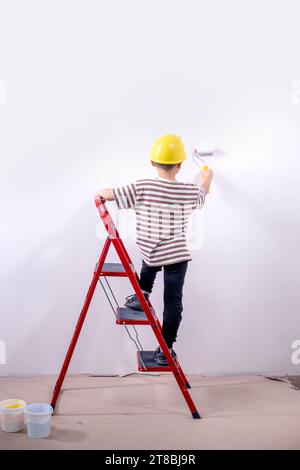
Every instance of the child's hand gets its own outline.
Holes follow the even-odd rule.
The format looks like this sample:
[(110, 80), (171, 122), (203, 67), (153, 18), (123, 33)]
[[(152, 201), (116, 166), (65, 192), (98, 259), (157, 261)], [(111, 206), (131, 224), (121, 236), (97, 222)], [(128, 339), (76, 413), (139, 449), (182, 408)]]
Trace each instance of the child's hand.
[(100, 197), (102, 201), (103, 202), (110, 201), (114, 200), (114, 198), (112, 189), (101, 189), (96, 193), (95, 197)]
[(214, 175), (213, 171), (210, 169), (206, 169), (208, 170), (203, 170), (200, 172), (202, 178), (201, 187), (205, 190), (206, 194), (209, 193), (210, 186)]
[(210, 182), (213, 178), (214, 174), (212, 170), (210, 169), (206, 170), (203, 170), (199, 173), (201, 173), (202, 180), (210, 180)]
[(95, 195), (95, 198), (100, 197), (100, 198), (102, 202), (106, 202), (106, 201), (102, 194), (102, 190), (98, 191)]

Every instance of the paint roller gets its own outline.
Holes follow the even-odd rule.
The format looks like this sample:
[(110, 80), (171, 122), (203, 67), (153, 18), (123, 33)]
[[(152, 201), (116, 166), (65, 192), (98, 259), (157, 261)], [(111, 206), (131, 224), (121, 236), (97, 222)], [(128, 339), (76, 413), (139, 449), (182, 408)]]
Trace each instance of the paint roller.
[(204, 151), (201, 151), (196, 148), (195, 148), (193, 152), (193, 156), (192, 157), (197, 166), (200, 168), (200, 166), (199, 161), (200, 161), (205, 164), (202, 167), (202, 171), (208, 171), (209, 169), (209, 167), (206, 162), (206, 158), (210, 158), (214, 156), (217, 152), (217, 149)]
[(209, 167), (207, 164), (205, 159), (208, 158), (215, 156), (216, 152), (216, 149), (213, 150), (201, 151), (196, 148), (195, 148), (193, 152), (193, 156), (192, 157), (197, 166), (200, 167), (199, 163), (199, 159), (204, 164), (202, 167), (202, 171), (206, 171), (210, 168)]

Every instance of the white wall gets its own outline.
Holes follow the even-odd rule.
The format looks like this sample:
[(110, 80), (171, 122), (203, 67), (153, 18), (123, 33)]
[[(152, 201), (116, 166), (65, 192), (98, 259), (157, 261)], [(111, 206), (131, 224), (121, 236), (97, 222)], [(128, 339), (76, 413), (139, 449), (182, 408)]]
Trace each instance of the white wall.
[[(93, 195), (99, 187), (123, 184), (154, 173), (148, 164), (149, 151), (155, 137), (168, 132), (181, 134), (190, 155), (195, 144), (203, 148), (220, 147), (226, 154), (212, 163), (216, 176), (204, 213), (204, 242), (201, 249), (194, 249), (185, 289), (185, 313), (176, 348), (188, 373), (212, 374), (248, 372), (271, 373), (299, 373), (300, 367), (291, 363), (292, 341), (300, 338), (299, 309), (299, 189), (300, 123), (299, 0), (247, 0), (151, 0), (84, 0), (19, 1), (0, 1), (0, 79), (2, 84), (0, 109), (1, 205), (1, 297), (0, 340), (6, 342), (8, 364), (0, 366), (0, 375), (46, 374), (58, 372), (87, 290), (95, 263), (102, 247), (104, 231), (93, 203)], [(99, 285), (70, 368), (73, 372), (113, 373), (135, 370), (135, 352), (123, 329), (114, 325), (113, 318)], [(193, 180), (196, 168), (190, 158), (182, 170), (181, 180)], [(131, 292), (125, 280), (114, 281), (120, 301)], [(125, 239), (126, 244), (137, 266), (142, 264), (133, 239)], [(146, 328), (139, 328), (146, 347), (155, 347), (152, 336)], [(157, 309), (161, 311), (162, 286), (158, 285), (152, 299)]]

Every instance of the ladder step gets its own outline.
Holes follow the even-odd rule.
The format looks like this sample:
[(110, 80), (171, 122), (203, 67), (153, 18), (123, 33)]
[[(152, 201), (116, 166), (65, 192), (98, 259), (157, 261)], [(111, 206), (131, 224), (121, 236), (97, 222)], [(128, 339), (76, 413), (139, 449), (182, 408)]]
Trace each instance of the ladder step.
[[(171, 367), (169, 366), (163, 366), (157, 365), (157, 364), (154, 359), (155, 351), (137, 351), (138, 369), (139, 371), (144, 372), (168, 372), (172, 371)], [(143, 365), (144, 362), (145, 368)]]
[[(117, 315), (117, 318), (116, 323), (119, 324), (130, 324), (149, 325), (150, 323), (148, 320), (144, 311), (132, 310), (134, 309), (123, 307), (118, 307), (116, 311)], [(153, 308), (151, 308), (151, 311), (155, 318), (156, 318), (155, 312)]]
[[(100, 276), (106, 276), (104, 277), (110, 276), (127, 277), (127, 274), (122, 264), (120, 263), (104, 263)], [(134, 272), (134, 266), (135, 265), (131, 264), (130, 265), (132, 272)], [(97, 270), (97, 267), (98, 263), (97, 263), (96, 268)]]

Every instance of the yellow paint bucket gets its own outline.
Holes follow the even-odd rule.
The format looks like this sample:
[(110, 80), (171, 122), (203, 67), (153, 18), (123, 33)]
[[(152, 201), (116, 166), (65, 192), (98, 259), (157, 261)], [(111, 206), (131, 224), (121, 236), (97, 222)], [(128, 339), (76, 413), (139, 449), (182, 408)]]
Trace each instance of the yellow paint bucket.
[(8, 399), (0, 402), (1, 426), (2, 431), (9, 432), (16, 432), (21, 431), (24, 427), (24, 409), (26, 405), (26, 402), (20, 399)]

